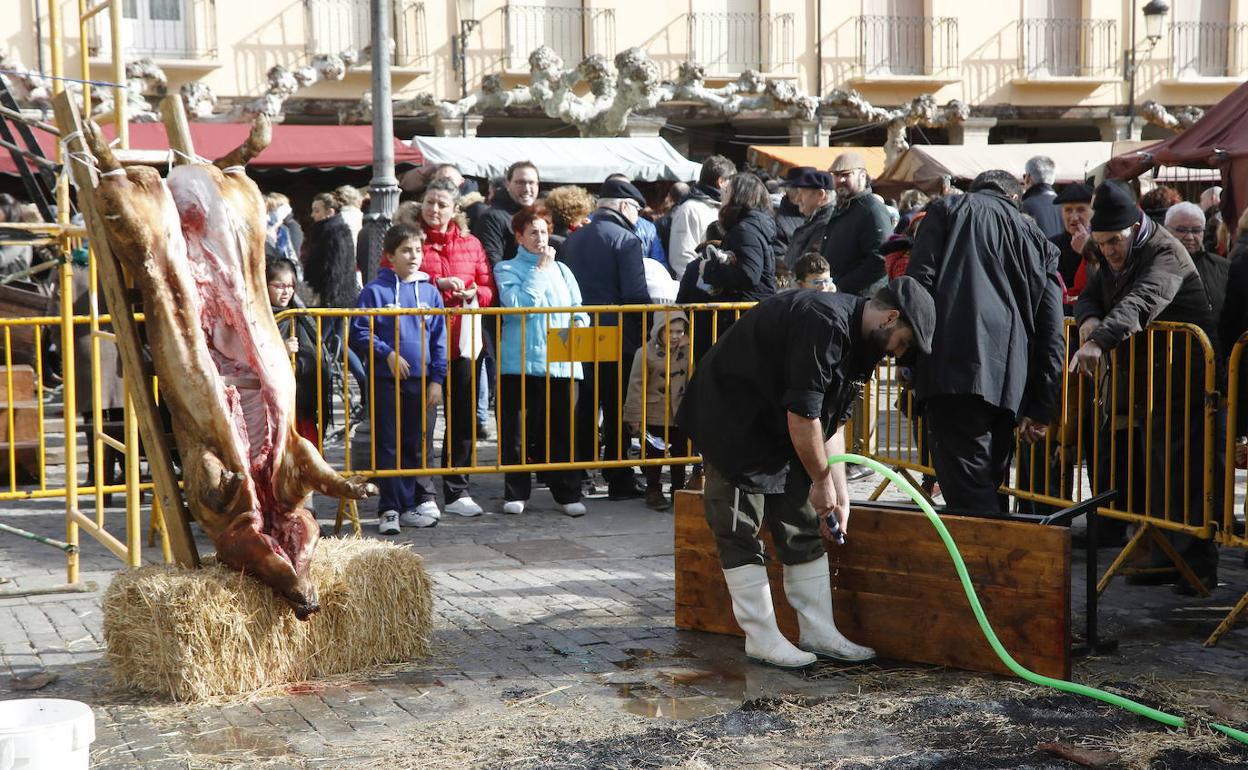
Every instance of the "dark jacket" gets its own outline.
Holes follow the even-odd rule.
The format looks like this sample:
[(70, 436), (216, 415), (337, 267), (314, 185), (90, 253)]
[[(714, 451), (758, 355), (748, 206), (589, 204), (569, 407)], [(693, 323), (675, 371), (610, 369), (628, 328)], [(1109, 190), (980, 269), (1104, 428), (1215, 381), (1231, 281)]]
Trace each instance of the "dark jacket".
[(356, 260), (356, 251), (350, 228), (340, 214), (335, 214), (312, 225), (305, 240), (304, 275), (305, 282), (317, 294), (321, 307), (340, 308), (354, 308), (358, 294), (355, 280)]
[[(1215, 321), (1220, 318), (1227, 294), (1227, 286), (1230, 264), (1228, 260), (1214, 253), (1202, 250), (1194, 254), (1190, 255), (1200, 277), (1207, 294)], [(1241, 302), (1245, 295), (1237, 295)]]
[(826, 237), (828, 230), (827, 226), (835, 211), (835, 206), (830, 204), (819, 209), (808, 219), (794, 231), (789, 241), (784, 260), (791, 270), (802, 254), (811, 249), (820, 251), (826, 259), (830, 257), (833, 246)]
[(1023, 212), (1033, 217), (1040, 228), (1047, 238), (1051, 239), (1064, 232), (1064, 225), (1062, 221), (1060, 207), (1053, 202), (1058, 195), (1050, 184), (1037, 183), (1028, 188), (1023, 194), (1021, 205)]
[(776, 226), (774, 217), (768, 212), (750, 209), (729, 229), (721, 243), (721, 250), (733, 253), (736, 258), (735, 265), (714, 261), (708, 262), (703, 272), (703, 281), (719, 290), (716, 299), (725, 302), (758, 301), (775, 294), (775, 269), (773, 247)]
[(787, 467), (798, 461), (787, 428), (787, 412), (820, 420), (827, 438), (846, 420), (864, 384), (871, 377), (884, 352), (873, 346), (862, 336), (862, 316), (866, 301), (852, 295), (793, 290), (769, 298), (741, 316), (695, 367), (675, 419), (711, 465), (741, 489), (770, 493), (783, 492)]
[[(597, 209), (590, 222), (569, 235), (560, 252), (560, 259), (570, 268), (579, 286), (584, 306), (648, 304), (650, 300), (645, 279), (642, 242), (626, 219), (613, 209)], [(624, 352), (630, 355), (641, 343), (640, 314), (632, 313), (627, 316), (624, 326)], [(613, 326), (618, 324), (617, 313), (603, 313), (596, 316), (598, 325)]]
[[(318, 410), (317, 363), (317, 348), (321, 347), (320, 394), (320, 413), (325, 421), (324, 427), (329, 428), (333, 423), (332, 395), (333, 372), (340, 368), (340, 362), (331, 355), (318, 335), (315, 320), (307, 315), (296, 315), (278, 321), (278, 328), (283, 340), (291, 337), (292, 327), (300, 349), (295, 355), (296, 413), (298, 417), (309, 420), (317, 419)], [(272, 308), (275, 316), (285, 311), (299, 306), (292, 302), (290, 308)]]
[(1213, 342), (1217, 339), (1210, 303), (1194, 263), (1180, 242), (1167, 231), (1148, 219), (1144, 219), (1142, 241), (1134, 248), (1122, 271), (1116, 274), (1105, 263), (1092, 277), (1076, 303), (1075, 316), (1079, 324), (1090, 318), (1099, 318), (1102, 323), (1090, 336), (1104, 351), (1111, 351), (1156, 320), (1195, 324), (1203, 329)]
[[(1248, 303), (1241, 300), (1224, 304), (1221, 315), (1218, 320), (1218, 335), (1222, 356), (1228, 359), (1241, 336), (1248, 331)], [(1237, 436), (1248, 435), (1248, 350), (1241, 359), (1239, 385), (1239, 409), (1235, 428)], [(1241, 259), (1230, 264), (1226, 291), (1228, 296), (1240, 298), (1248, 297), (1248, 259)]]
[(1011, 200), (994, 190), (932, 200), (914, 241), (907, 272), (933, 293), (937, 320), (931, 355), (919, 356), (915, 374), (915, 393), (921, 400), (942, 395), (976, 395), (996, 407), (1046, 423), (1053, 417), (1064, 360), (1061, 297), (1057, 277), (1057, 249), (1025, 218)]
[(829, 263), (831, 276), (839, 292), (869, 297), (886, 282), (884, 261), (879, 249), (891, 232), (890, 218), (883, 204), (868, 189), (843, 204), (835, 207), (828, 224), (825, 239), (830, 245)]
[(806, 222), (806, 217), (802, 215), (798, 206), (789, 199), (787, 195), (784, 195), (775, 210), (775, 215), (777, 230), (776, 238), (782, 254), (787, 251), (796, 230)]
[(492, 265), (515, 256), (517, 244), (511, 225), (512, 218), (522, 207), (511, 199), (506, 189), (500, 189), (495, 192), (490, 207), (479, 213), (475, 220), (471, 220), (471, 232), (481, 243)]
[(284, 219), (282, 223), (287, 229), (289, 235), (292, 248), (295, 254), (301, 253), (304, 240), (304, 232), (302, 227), (292, 214), (288, 214)]

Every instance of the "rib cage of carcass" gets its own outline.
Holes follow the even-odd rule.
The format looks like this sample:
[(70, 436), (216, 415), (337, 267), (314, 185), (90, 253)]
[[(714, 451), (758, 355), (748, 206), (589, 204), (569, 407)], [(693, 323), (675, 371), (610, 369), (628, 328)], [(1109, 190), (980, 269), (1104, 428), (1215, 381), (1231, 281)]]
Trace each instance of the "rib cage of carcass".
[(190, 511), (215, 544), (219, 561), (261, 580), (292, 605), (301, 620), (320, 609), (308, 572), (320, 531), (308, 504), (313, 490), (332, 497), (358, 499), (377, 492), (363, 477), (343, 478), (294, 427), (295, 379), (267, 297), (264, 251), (265, 211), (259, 188), (243, 171), (243, 165), (266, 147), (272, 134), (268, 118), (259, 116), (243, 146), (215, 162), (174, 166), (165, 180), (151, 167), (122, 167), (92, 124), (86, 136), (101, 173), (94, 197), (112, 251), (127, 268), (142, 296), (151, 353), (163, 400), (168, 406), (181, 463), (185, 494)]

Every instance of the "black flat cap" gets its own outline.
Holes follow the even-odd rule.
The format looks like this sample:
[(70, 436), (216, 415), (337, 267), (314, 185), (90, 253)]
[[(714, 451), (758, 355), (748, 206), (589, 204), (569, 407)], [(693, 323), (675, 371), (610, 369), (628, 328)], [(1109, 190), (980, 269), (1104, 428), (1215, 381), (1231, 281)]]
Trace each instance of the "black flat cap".
[(1093, 213), (1090, 224), (1090, 230), (1096, 232), (1114, 232), (1124, 230), (1139, 221), (1140, 212), (1135, 196), (1129, 187), (1117, 180), (1106, 180), (1096, 188), (1092, 203)]
[(933, 299), (929, 292), (911, 276), (901, 276), (891, 281), (887, 286), (897, 298), (902, 316), (913, 329), (916, 343), (923, 354), (930, 354), (936, 319), (936, 313)]
[(789, 169), (786, 173), (782, 183), (783, 186), (790, 187), (795, 186), (794, 182), (808, 172), (816, 171), (816, 168), (809, 166), (796, 166)]
[(620, 179), (609, 179), (600, 186), (598, 198), (621, 199), (631, 199), (643, 208), (647, 205), (644, 197), (638, 189), (630, 182)]
[(810, 168), (804, 171), (798, 176), (792, 180), (787, 182), (787, 186), (794, 188), (804, 188), (828, 190), (835, 190), (835, 183), (832, 177), (829, 173)]
[(1058, 194), (1053, 202), (1057, 205), (1068, 203), (1090, 203), (1093, 199), (1093, 189), (1088, 185), (1080, 183), (1074, 183), (1067, 186)]

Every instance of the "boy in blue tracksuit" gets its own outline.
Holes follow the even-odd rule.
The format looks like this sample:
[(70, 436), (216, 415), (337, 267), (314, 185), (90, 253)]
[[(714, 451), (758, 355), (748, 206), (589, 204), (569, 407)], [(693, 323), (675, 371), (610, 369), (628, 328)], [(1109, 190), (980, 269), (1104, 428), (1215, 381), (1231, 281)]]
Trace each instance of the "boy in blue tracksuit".
[[(373, 317), (370, 341), (370, 316), (353, 317), (350, 327), (350, 343), (367, 367), (372, 378), (370, 400), (375, 406), (374, 429), (378, 469), (414, 469), (424, 467), (425, 430), (433, 431), (436, 411), (432, 409), (442, 401), (442, 386), (447, 372), (447, 349), (445, 319), (440, 315), (389, 315)], [(357, 303), (358, 308), (443, 308), (441, 295), (421, 270), (423, 231), (398, 224), (387, 231), (383, 241), (383, 262), (392, 266), (380, 268), (376, 279), (363, 287)], [(433, 485), (428, 476), (381, 478), (378, 531), (386, 535), (398, 534), (401, 526), (433, 527), (441, 520)], [(400, 432), (396, 438), (396, 411)], [(398, 349), (394, 346), (397, 326)]]

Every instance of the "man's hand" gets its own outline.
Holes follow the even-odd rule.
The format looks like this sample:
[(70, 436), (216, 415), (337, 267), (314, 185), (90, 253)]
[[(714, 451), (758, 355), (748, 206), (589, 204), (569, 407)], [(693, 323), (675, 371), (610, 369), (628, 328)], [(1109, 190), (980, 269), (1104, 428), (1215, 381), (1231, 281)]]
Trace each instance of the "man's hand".
[(443, 394), (442, 385), (436, 382), (429, 382), (427, 389), (427, 406), (431, 407), (436, 406), (442, 403)]
[(1019, 422), (1018, 433), (1020, 440), (1025, 443), (1032, 444), (1043, 441), (1047, 437), (1048, 426), (1047, 424), (1036, 422), (1024, 416)]
[(404, 380), (410, 376), (410, 365), (407, 360), (398, 355), (397, 351), (392, 351), (387, 358), (387, 363), (395, 379)]
[[(831, 514), (835, 519), (839, 526), (841, 536), (844, 537), (847, 529), (849, 514), (849, 507), (848, 502), (840, 502), (834, 507)], [(819, 516), (820, 532), (824, 539), (836, 541), (837, 536), (828, 525), (828, 516)]]
[(1072, 235), (1071, 244), (1072, 250), (1078, 254), (1082, 254), (1087, 243), (1090, 237), (1090, 231), (1084, 224), (1078, 223), (1076, 229), (1076, 233)]
[(285, 340), (287, 351), (291, 354), (297, 354), (299, 351), (299, 344), (298, 339), (294, 337), (290, 337)]
[(1095, 376), (1102, 359), (1102, 350), (1097, 343), (1089, 340), (1082, 345), (1072, 357), (1068, 370), (1071, 374), (1078, 372), (1089, 376)]
[(1100, 318), (1088, 318), (1079, 326), (1079, 341), (1081, 345), (1087, 342), (1093, 332), (1100, 326), (1101, 322)]
[(825, 471), (818, 479), (812, 480), (808, 500), (817, 515), (821, 518), (836, 507), (838, 498), (830, 468), (825, 467)]

